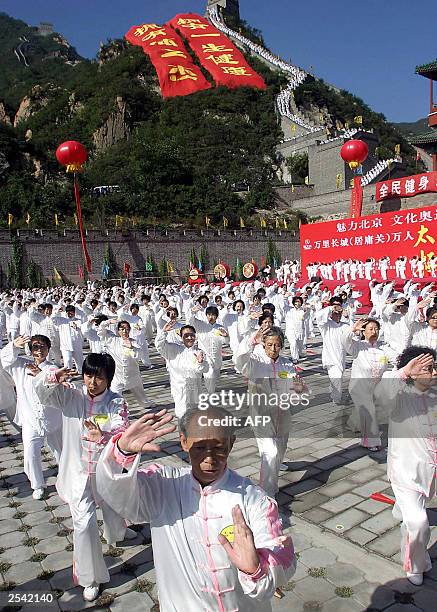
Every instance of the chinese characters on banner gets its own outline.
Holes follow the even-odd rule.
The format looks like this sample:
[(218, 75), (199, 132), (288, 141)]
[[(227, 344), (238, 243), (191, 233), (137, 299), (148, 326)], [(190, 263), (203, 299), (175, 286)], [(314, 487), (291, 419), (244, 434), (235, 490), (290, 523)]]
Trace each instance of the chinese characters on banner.
[(384, 256), (389, 256), (392, 264), (400, 254), (409, 258), (415, 255), (425, 260), (437, 254), (437, 205), (422, 208), (385, 213), (357, 218), (302, 225), (300, 231), (302, 272), (306, 274), (306, 265), (316, 262), (328, 263), (340, 260), (354, 259), (364, 261), (369, 258), (379, 259)]
[(404, 177), (397, 179), (380, 182), (376, 183), (376, 201), (380, 201), (396, 197), (408, 197), (427, 192), (437, 192), (437, 172), (427, 172), (427, 173)]
[(351, 195), (350, 215), (353, 219), (361, 216), (363, 197), (363, 188), (361, 184), (361, 176), (354, 176), (354, 183)]
[(202, 66), (212, 75), (217, 86), (225, 86), (229, 88), (235, 88), (243, 86), (247, 86), (266, 90), (266, 85), (262, 77), (255, 72), (248, 64), (242, 54), (225, 35), (212, 25), (204, 18), (196, 14), (177, 14), (168, 24), (179, 30), (199, 59)]
[(211, 84), (206, 80), (199, 67), (194, 64), (182, 40), (170, 26), (160, 26), (156, 24), (143, 24), (139, 26), (133, 26), (125, 36), (126, 40), (134, 45), (140, 46), (148, 56), (156, 69), (163, 97), (166, 98), (190, 94), (211, 88)]

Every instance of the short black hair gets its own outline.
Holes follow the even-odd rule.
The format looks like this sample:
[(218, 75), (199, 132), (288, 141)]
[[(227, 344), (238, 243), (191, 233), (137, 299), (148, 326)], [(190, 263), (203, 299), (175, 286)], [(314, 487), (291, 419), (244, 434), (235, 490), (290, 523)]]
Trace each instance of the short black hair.
[(112, 382), (115, 372), (115, 362), (112, 356), (107, 353), (97, 354), (99, 353), (89, 353), (85, 359), (82, 366), (82, 376), (88, 375), (91, 376), (104, 374), (108, 382), (107, 387), (109, 388)]
[(435, 361), (437, 356), (436, 351), (428, 347), (420, 346), (410, 346), (403, 351), (398, 357), (397, 362), (397, 368), (400, 369), (404, 367), (413, 359), (423, 354), (427, 355), (431, 355)]
[(209, 314), (211, 315), (215, 315), (217, 318), (219, 315), (219, 311), (217, 307), (215, 306), (208, 306), (205, 311), (206, 316), (207, 315)]
[(264, 313), (259, 317), (258, 321), (258, 325), (261, 325), (267, 319), (271, 319), (271, 320), (274, 324), (274, 319), (273, 315), (269, 312), (265, 313)]
[(35, 334), (37, 335), (32, 335), (28, 344), (30, 351), (32, 347), (32, 345), (35, 340), (41, 343), (43, 343), (48, 347), (49, 351), (51, 347), (51, 342), (49, 338), (47, 336), (40, 334)]
[(270, 311), (273, 313), (275, 312), (275, 308), (274, 304), (270, 303), (266, 303), (262, 305), (262, 311)]
[(190, 325), (185, 325), (181, 327), (179, 331), (181, 338), (184, 330), (187, 329), (191, 329), (195, 334), (196, 332), (196, 330), (194, 326)]
[(292, 299), (292, 304), (295, 305), (298, 300), (303, 304), (303, 298), (300, 296), (294, 296)]
[(103, 321), (107, 321), (108, 319), (108, 317), (107, 316), (103, 314), (96, 315), (95, 320), (98, 327)]
[(67, 305), (65, 309), (66, 313), (70, 312), (74, 312), (74, 314), (76, 310), (74, 305), (68, 304), (70, 305)]
[(169, 314), (168, 313), (172, 311), (175, 312), (177, 317), (179, 316), (179, 312), (177, 308), (172, 306), (169, 306), (166, 311), (166, 315), (169, 316)]
[(122, 320), (117, 323), (117, 331), (119, 330), (122, 325), (128, 325), (129, 327), (129, 331), (131, 328), (131, 326), (129, 322), (125, 320)]
[(235, 312), (236, 308), (236, 306), (239, 302), (240, 303), (243, 305), (243, 311), (245, 308), (245, 304), (243, 300), (237, 299), (239, 300), (234, 301), (232, 307)]
[(135, 309), (139, 310), (139, 304), (135, 303), (133, 303), (130, 305), (130, 309), (132, 312), (132, 309), (137, 308)]
[(429, 321), (429, 320), (433, 315), (437, 313), (437, 306), (432, 306), (428, 308), (426, 312), (426, 320)]
[(339, 296), (334, 296), (330, 298), (329, 303), (331, 306), (337, 304), (343, 305), (343, 299)]

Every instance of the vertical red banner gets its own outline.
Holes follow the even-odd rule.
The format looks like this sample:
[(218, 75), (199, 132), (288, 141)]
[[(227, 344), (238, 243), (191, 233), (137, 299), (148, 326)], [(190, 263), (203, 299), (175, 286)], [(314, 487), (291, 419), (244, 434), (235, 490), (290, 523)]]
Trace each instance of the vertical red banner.
[(247, 62), (243, 55), (229, 39), (229, 38), (204, 18), (196, 14), (190, 13), (186, 14), (179, 14), (167, 23), (183, 35), (203, 66), (213, 77), (216, 85), (231, 88), (246, 86), (264, 90), (267, 88), (263, 79)]
[(354, 185), (351, 193), (350, 218), (356, 218), (361, 216), (362, 209), (363, 195), (363, 188), (361, 184), (361, 176), (354, 176)]

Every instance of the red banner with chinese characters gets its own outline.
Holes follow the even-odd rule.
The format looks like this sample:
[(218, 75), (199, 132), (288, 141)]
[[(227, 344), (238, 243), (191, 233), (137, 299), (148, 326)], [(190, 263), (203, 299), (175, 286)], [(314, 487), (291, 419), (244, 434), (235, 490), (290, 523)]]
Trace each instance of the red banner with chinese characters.
[(389, 256), (392, 264), (401, 255), (410, 258), (415, 255), (427, 260), (432, 254), (437, 254), (437, 205), (427, 207), (391, 212), (357, 218), (302, 225), (300, 231), (302, 272), (306, 276), (306, 265), (317, 262), (326, 263), (350, 259), (364, 261), (369, 258), (379, 259), (384, 256)]
[(156, 24), (144, 24), (137, 26), (133, 26), (125, 35), (126, 40), (132, 44), (142, 47), (144, 52), (149, 56), (157, 72), (162, 94), (164, 98), (187, 95), (211, 88), (211, 84), (207, 81), (199, 67), (194, 64), (182, 40), (172, 27), (166, 26), (160, 26)]
[(354, 185), (351, 194), (350, 216), (353, 218), (356, 218), (361, 216), (363, 197), (363, 189), (360, 176), (354, 176)]
[(180, 31), (198, 58), (202, 66), (212, 75), (217, 86), (224, 86), (231, 88), (246, 86), (266, 90), (266, 85), (262, 77), (248, 65), (243, 55), (226, 36), (204, 18), (196, 14), (177, 14), (168, 24)]
[(398, 197), (411, 197), (422, 193), (431, 192), (437, 192), (437, 172), (429, 172), (421, 174), (403, 177), (399, 179), (385, 181), (376, 183), (376, 201), (380, 201)]

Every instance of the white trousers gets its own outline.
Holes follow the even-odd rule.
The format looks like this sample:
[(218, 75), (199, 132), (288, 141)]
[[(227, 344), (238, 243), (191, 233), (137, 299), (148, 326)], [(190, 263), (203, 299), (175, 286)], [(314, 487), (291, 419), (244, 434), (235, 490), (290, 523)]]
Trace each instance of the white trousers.
[(330, 393), (332, 401), (339, 404), (342, 398), (342, 384), (343, 380), (344, 368), (338, 365), (331, 365), (327, 367), (327, 371), (330, 383)]
[(290, 350), (291, 358), (293, 362), (297, 362), (303, 353), (304, 351), (304, 336), (297, 336), (292, 333), (286, 334), (290, 345)]
[[(44, 444), (44, 435), (40, 435), (26, 420), (23, 420), (22, 427), (22, 434), (24, 461), (24, 471), (29, 479), (32, 490), (44, 488), (45, 482), (42, 466), (41, 451)], [(47, 444), (54, 456), (57, 463), (59, 464), (60, 456), (62, 449), (62, 427), (52, 432), (46, 434)]]
[(64, 367), (73, 368), (73, 362), (75, 363), (77, 371), (81, 373), (84, 359), (83, 356), (83, 349), (77, 349), (72, 351), (64, 350), (66, 349), (61, 349), (62, 356), (64, 364)]
[[(392, 488), (396, 499), (396, 503), (393, 509), (393, 516), (398, 519), (402, 519), (401, 532), (401, 553), (404, 566), (404, 570), (408, 573), (423, 573), (430, 570), (432, 566), (431, 560), (427, 548), (430, 537), (430, 528), (426, 510), (426, 496), (417, 491), (411, 490), (396, 486), (392, 482)], [(431, 490), (431, 495), (435, 494), (435, 478)]]
[(208, 393), (214, 393), (216, 388), (217, 382), (220, 376), (220, 369), (214, 369), (210, 367), (208, 371), (203, 375), (205, 387)]
[[(69, 504), (73, 523), (73, 543), (74, 547), (73, 556), (73, 575), (75, 583), (84, 587), (90, 586), (93, 582), (100, 584), (110, 581), (109, 573), (104, 560), (98, 526), (96, 510), (95, 475), (91, 475), (88, 481), (80, 501), (76, 503)], [(126, 528), (126, 522), (108, 506), (105, 502), (101, 501), (99, 505), (102, 511), (104, 524), (104, 536), (109, 545), (124, 540)]]
[(282, 436), (271, 438), (257, 438), (257, 443), (261, 461), (259, 486), (264, 489), (269, 496), (274, 498), (278, 490), (278, 481), (280, 466), (283, 460), (287, 447), (289, 434), (288, 432)]
[(361, 441), (362, 446), (367, 447), (381, 446), (381, 441), (379, 425), (373, 396), (375, 384), (365, 379), (352, 379), (349, 388), (349, 392), (354, 404), (354, 414), (351, 420), (354, 423), (359, 423), (362, 438)]
[(49, 357), (48, 355), (49, 360), (58, 365), (62, 364), (62, 355), (59, 346), (53, 346), (53, 343), (49, 352)]

